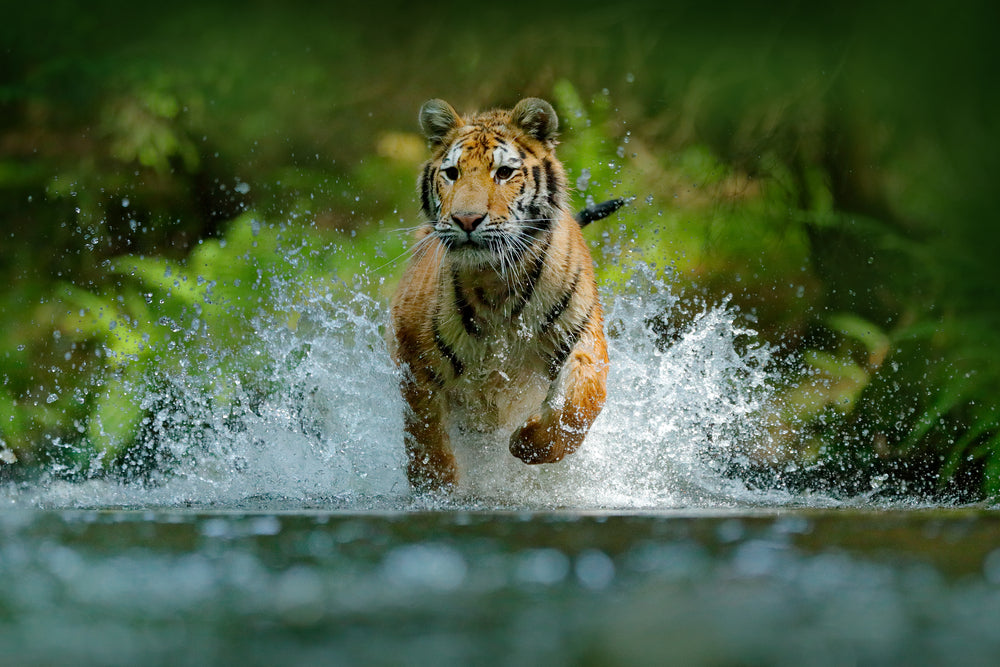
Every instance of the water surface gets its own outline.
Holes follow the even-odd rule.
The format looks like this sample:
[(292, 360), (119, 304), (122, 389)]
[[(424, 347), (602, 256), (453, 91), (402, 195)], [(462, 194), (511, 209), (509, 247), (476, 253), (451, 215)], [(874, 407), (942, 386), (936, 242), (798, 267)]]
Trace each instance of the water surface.
[(150, 511), (10, 511), (0, 521), (0, 645), (21, 664), (156, 664), (204, 662), (262, 664), (593, 664), (945, 664), (995, 664), (1000, 648), (995, 612), (1000, 608), (1000, 522), (996, 513), (973, 510), (793, 510), (597, 513), (267, 511)]

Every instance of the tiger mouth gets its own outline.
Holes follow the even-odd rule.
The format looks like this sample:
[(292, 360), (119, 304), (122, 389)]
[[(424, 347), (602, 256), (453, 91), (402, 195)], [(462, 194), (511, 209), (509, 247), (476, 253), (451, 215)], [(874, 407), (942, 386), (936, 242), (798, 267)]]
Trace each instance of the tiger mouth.
[(489, 250), (495, 245), (497, 234), (495, 231), (491, 231), (481, 228), (477, 228), (469, 231), (450, 227), (448, 229), (438, 231), (438, 236), (449, 249), (478, 249)]
[(490, 249), (483, 238), (474, 238), (470, 233), (464, 232), (455, 232), (453, 231), (446, 234), (438, 235), (448, 250), (480, 249), (487, 250)]
[(504, 254), (501, 249), (492, 244), (484, 242), (466, 241), (465, 242), (446, 244), (446, 252), (457, 259), (472, 262), (478, 265), (484, 262), (492, 263), (501, 258)]
[(512, 256), (509, 240), (500, 235), (476, 235), (472, 236), (463, 232), (440, 236), (441, 240), (448, 253), (477, 263), (484, 262), (491, 262)]

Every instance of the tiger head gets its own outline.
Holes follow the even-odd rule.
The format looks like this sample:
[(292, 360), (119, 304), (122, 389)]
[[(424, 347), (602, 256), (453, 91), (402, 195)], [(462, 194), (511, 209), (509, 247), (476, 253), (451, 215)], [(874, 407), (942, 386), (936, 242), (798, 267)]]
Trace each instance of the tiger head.
[(498, 110), (461, 118), (449, 104), (439, 99), (430, 100), (420, 109), (419, 122), (433, 152), (432, 159), (425, 164), (420, 178), (421, 208), (429, 223), (426, 233), (438, 238), (456, 263), (469, 267), (480, 268), (491, 266), (501, 271), (517, 262), (564, 214), (566, 194), (564, 169), (554, 155), (558, 120), (552, 105), (540, 99), (527, 97), (510, 110)]

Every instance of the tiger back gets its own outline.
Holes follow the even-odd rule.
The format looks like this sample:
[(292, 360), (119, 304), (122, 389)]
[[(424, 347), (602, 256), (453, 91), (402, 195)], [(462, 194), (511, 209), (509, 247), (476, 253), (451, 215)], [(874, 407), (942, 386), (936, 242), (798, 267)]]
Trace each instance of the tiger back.
[(448, 427), (458, 416), (484, 430), (500, 428), (510, 433), (509, 452), (528, 464), (557, 462), (578, 448), (605, 401), (608, 361), (601, 310), (590, 255), (577, 222), (567, 209), (566, 173), (554, 153), (558, 123), (554, 109), (544, 100), (528, 97), (510, 110), (497, 110), (461, 118), (447, 102), (432, 99), (420, 109), (420, 124), (433, 152), (419, 179), (421, 210), (426, 222), (418, 231), (413, 253), (391, 305), (393, 357), (403, 369), (401, 389), (407, 408), (404, 437), (409, 481), (418, 490), (452, 487), (459, 477)]

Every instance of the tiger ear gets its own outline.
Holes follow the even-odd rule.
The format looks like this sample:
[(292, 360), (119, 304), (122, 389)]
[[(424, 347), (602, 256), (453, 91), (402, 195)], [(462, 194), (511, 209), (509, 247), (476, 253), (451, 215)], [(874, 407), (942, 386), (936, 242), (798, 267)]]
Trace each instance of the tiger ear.
[(443, 143), (445, 137), (453, 128), (463, 126), (464, 122), (453, 108), (446, 101), (439, 99), (431, 99), (423, 104), (419, 113), (419, 123), (426, 138), (435, 146)]
[(538, 98), (525, 98), (518, 103), (511, 112), (512, 122), (531, 136), (544, 143), (549, 143), (554, 140), (558, 127), (558, 118), (554, 109), (548, 102)]

